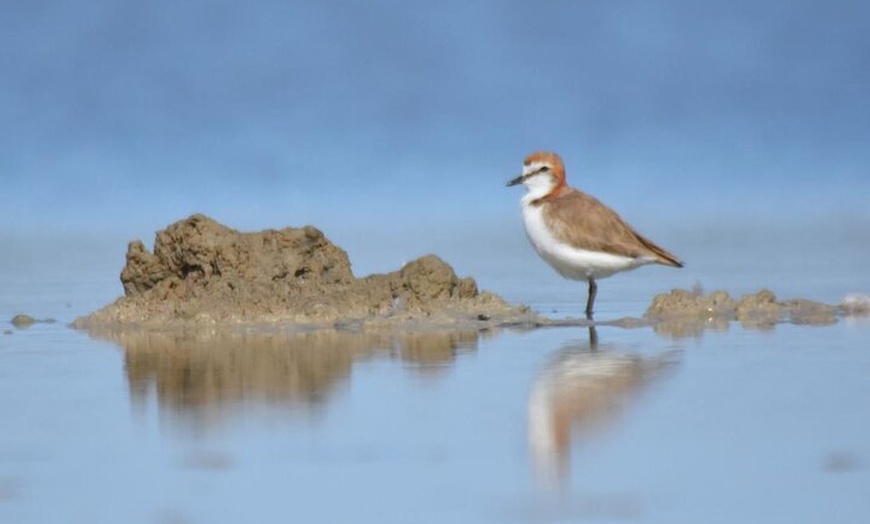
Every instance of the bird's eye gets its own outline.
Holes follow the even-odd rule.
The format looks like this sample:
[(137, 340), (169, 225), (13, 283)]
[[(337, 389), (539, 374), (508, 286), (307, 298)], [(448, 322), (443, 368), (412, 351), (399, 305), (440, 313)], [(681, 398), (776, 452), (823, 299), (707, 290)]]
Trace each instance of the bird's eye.
[(546, 172), (550, 170), (549, 166), (543, 166), (538, 170), (541, 172)]

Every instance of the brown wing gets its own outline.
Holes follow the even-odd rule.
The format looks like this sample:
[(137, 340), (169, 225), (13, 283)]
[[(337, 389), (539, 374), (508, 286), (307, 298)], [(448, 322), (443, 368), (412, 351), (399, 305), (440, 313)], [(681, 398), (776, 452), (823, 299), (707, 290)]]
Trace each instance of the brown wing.
[(614, 211), (593, 197), (574, 189), (566, 189), (556, 195), (542, 199), (544, 217), (553, 228), (555, 237), (579, 249), (608, 252), (634, 258), (643, 257), (653, 257), (657, 263), (682, 268), (682, 262), (673, 255), (638, 233)]

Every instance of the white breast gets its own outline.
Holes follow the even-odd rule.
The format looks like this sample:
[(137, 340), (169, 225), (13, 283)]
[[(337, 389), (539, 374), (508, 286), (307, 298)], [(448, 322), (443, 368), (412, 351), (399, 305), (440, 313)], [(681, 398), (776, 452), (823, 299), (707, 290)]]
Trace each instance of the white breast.
[(597, 251), (592, 251), (575, 248), (556, 239), (547, 225), (543, 216), (542, 206), (532, 205), (530, 200), (524, 199), (522, 209), (526, 232), (531, 243), (540, 256), (556, 270), (559, 274), (568, 279), (581, 280), (605, 278), (615, 273), (633, 269), (652, 262), (649, 258), (634, 258)]

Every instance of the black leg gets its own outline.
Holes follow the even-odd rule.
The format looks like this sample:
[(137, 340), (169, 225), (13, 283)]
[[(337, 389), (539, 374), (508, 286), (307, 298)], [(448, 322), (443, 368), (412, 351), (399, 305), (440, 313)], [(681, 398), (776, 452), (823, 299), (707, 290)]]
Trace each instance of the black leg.
[(588, 320), (593, 320), (593, 307), (595, 299), (597, 292), (597, 285), (593, 278), (590, 277), (588, 280), (589, 285), (588, 290), (588, 298), (585, 313)]
[(598, 346), (598, 336), (596, 328), (593, 324), (588, 327), (589, 331), (589, 345), (592, 352), (596, 351)]

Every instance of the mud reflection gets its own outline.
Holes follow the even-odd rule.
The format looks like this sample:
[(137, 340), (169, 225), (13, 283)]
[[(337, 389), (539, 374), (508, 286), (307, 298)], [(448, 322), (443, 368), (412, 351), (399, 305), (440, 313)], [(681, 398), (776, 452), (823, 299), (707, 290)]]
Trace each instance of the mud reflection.
[(724, 332), (729, 330), (730, 325), (730, 321), (726, 319), (716, 318), (700, 318), (696, 319), (673, 319), (661, 321), (653, 324), (653, 329), (656, 334), (662, 337), (676, 340), (686, 338), (699, 338), (703, 336), (706, 331)]
[(424, 332), (411, 332), (403, 334), (395, 343), (400, 359), (423, 371), (440, 370), (450, 366), (461, 353), (476, 350), (480, 333), (476, 331), (456, 331), (436, 334)]
[(222, 424), (226, 418), (246, 408), (274, 407), (314, 413), (322, 408), (351, 375), (355, 363), (376, 358), (400, 359), (412, 368), (449, 367), (460, 353), (476, 350), (479, 334), (475, 331), (443, 332), (357, 332), (334, 330), (319, 330), (307, 332), (234, 333), (206, 336), (187, 333), (163, 333), (136, 331), (118, 331), (95, 335), (119, 344), (124, 350), (124, 367), (132, 404), (136, 412), (144, 413), (151, 399), (155, 397), (160, 415), (172, 414), (175, 422), (201, 429)]
[(528, 408), (528, 434), (531, 458), (538, 477), (545, 485), (557, 486), (568, 478), (571, 448), (573, 443), (595, 436), (619, 418), (628, 403), (642, 394), (646, 386), (669, 370), (674, 369), (680, 355), (674, 351), (656, 356), (649, 356), (599, 343), (596, 327), (589, 327), (588, 340), (565, 345), (540, 372), (531, 389)]

